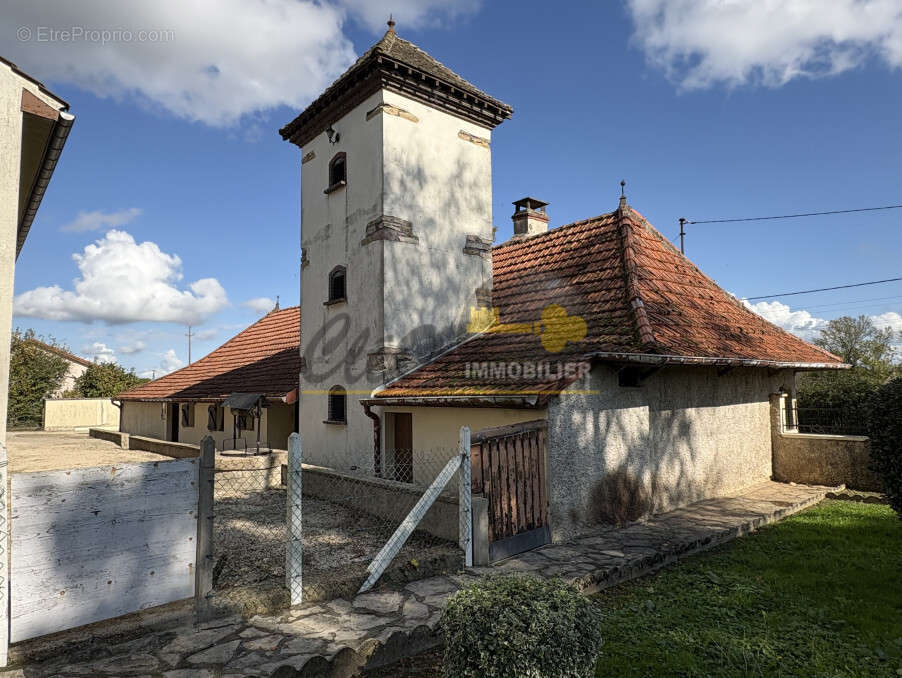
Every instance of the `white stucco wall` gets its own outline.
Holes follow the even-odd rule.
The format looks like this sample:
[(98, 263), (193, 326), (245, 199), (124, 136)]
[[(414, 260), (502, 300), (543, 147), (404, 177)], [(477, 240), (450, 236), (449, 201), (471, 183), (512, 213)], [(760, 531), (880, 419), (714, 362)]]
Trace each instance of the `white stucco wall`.
[(67, 371), (58, 389), (53, 395), (54, 397), (58, 397), (67, 391), (74, 389), (76, 379), (84, 374), (87, 369), (87, 366), (67, 360), (68, 366)]
[(14, 73), (8, 65), (0, 63), (0, 443), (6, 440), (6, 423), (8, 403), (10, 344), (16, 246), (18, 219), (23, 117), (21, 109), (22, 90), (26, 89), (46, 103), (59, 110), (63, 104), (42, 92), (36, 84)]
[[(169, 440), (168, 403), (123, 401), (119, 430), (126, 433), (165, 440)], [(230, 408), (225, 408), (223, 431), (211, 431), (207, 429), (209, 403), (193, 403), (194, 413), (194, 426), (183, 426), (180, 418), (178, 442), (189, 444), (198, 444), (208, 434), (214, 438), (217, 450), (233, 449), (234, 425), (234, 417)], [(274, 405), (263, 410), (260, 426), (260, 445), (270, 445), (276, 449), (287, 449), (287, 436), (293, 431), (294, 415), (294, 405)], [(255, 419), (253, 431), (241, 431), (238, 437), (244, 439), (248, 448), (255, 447), (257, 439), (257, 423)], [(275, 426), (270, 427), (270, 417), (274, 418)], [(244, 449), (243, 445), (239, 444), (238, 449)]]
[(43, 429), (48, 431), (59, 430), (86, 429), (90, 427), (119, 428), (120, 410), (107, 398), (90, 398), (88, 399), (48, 399), (44, 401)]
[[(372, 423), (358, 402), (394, 374), (367, 371), (368, 354), (384, 348), (403, 350), (416, 361), (461, 335), (476, 299), (476, 289), (491, 280), (491, 261), (463, 251), (468, 234), (492, 239), (491, 152), (486, 146), (461, 138), (460, 132), (489, 141), (490, 131), (395, 93), (382, 91), (370, 97), (331, 125), (341, 138), (332, 145), (323, 132), (302, 149), (301, 186), (301, 243), (308, 261), (301, 269), (302, 351), (308, 365), (300, 380), (301, 428), (305, 451), (337, 466), (363, 465), (372, 457)], [(417, 242), (376, 240), (363, 244), (368, 223), (385, 215), (410, 222)], [(328, 390), (338, 384), (348, 391), (346, 425), (326, 423)], [(347, 302), (327, 306), (329, 273), (338, 265), (347, 266)], [(347, 186), (326, 195), (329, 163), (338, 151), (347, 153)], [(382, 105), (393, 111), (371, 113)]]
[(551, 528), (555, 540), (616, 516), (627, 520), (740, 489), (771, 477), (771, 441), (769, 396), (782, 386), (791, 391), (794, 377), (791, 371), (773, 373), (765, 369), (737, 369), (720, 376), (715, 368), (666, 368), (652, 375), (637, 388), (619, 387), (615, 369), (597, 365), (585, 379), (551, 402), (548, 409), (548, 440)]

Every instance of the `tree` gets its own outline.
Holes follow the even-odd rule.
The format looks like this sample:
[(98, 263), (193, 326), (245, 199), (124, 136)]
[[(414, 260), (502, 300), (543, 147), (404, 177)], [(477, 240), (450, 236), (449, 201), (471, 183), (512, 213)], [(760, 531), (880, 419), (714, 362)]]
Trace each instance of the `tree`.
[(75, 397), (90, 398), (112, 398), (141, 384), (146, 383), (149, 379), (138, 377), (133, 370), (128, 370), (115, 363), (94, 363), (80, 376), (76, 378), (74, 387)]
[(896, 352), (893, 343), (895, 334), (891, 328), (878, 329), (869, 317), (861, 315), (856, 318), (845, 316), (828, 321), (827, 325), (820, 331), (820, 335), (813, 343), (837, 355), (854, 368), (866, 370), (880, 384), (893, 374)]
[[(52, 396), (60, 387), (69, 367), (68, 363), (61, 357), (42, 348), (36, 341), (34, 330), (29, 329), (24, 332), (16, 328), (11, 337), (11, 345), (7, 423), (10, 428), (25, 426), (40, 426), (42, 422), (44, 399)], [(42, 338), (43, 343), (66, 350), (52, 338), (46, 340)]]

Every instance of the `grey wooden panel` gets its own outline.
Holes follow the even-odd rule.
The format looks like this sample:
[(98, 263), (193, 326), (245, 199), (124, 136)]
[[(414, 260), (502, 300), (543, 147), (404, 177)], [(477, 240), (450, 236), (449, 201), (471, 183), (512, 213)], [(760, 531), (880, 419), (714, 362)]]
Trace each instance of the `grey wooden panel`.
[(194, 586), (198, 464), (196, 458), (12, 475), (11, 642), (15, 642), (118, 616), (193, 596)]

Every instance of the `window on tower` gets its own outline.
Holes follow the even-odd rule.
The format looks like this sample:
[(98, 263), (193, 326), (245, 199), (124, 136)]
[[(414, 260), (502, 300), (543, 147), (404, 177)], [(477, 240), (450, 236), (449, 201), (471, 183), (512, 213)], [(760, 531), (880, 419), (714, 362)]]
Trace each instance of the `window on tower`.
[(346, 391), (342, 386), (336, 385), (330, 389), (328, 397), (328, 416), (327, 423), (346, 423)]
[(346, 270), (344, 266), (337, 266), (329, 273), (328, 290), (328, 297), (327, 304), (346, 301)]
[(330, 193), (346, 185), (347, 179), (347, 171), (346, 154), (343, 152), (338, 152), (332, 159), (329, 164), (329, 187), (325, 189), (325, 193)]

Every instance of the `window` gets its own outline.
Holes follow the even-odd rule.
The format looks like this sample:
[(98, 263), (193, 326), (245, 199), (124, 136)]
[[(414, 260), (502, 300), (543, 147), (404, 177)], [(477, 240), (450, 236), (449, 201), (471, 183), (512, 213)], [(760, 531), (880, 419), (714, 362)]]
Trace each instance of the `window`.
[(208, 423), (207, 428), (211, 431), (224, 431), (224, 408), (219, 405), (213, 404), (208, 407)]
[(252, 413), (242, 412), (237, 415), (237, 423), (239, 431), (254, 431), (254, 421), (255, 417)]
[(347, 179), (347, 172), (346, 155), (343, 151), (333, 157), (329, 164), (329, 183), (325, 193), (330, 193), (346, 185)]
[(335, 386), (330, 389), (328, 397), (328, 417), (327, 421), (330, 423), (346, 423), (346, 392), (344, 388), (340, 386)]
[(329, 273), (328, 294), (328, 299), (327, 304), (346, 300), (346, 270), (344, 266), (337, 266)]
[(188, 428), (193, 428), (195, 425), (195, 409), (193, 403), (181, 403), (181, 426)]
[(629, 366), (621, 368), (618, 372), (618, 382), (620, 387), (632, 387), (632, 388), (641, 386), (642, 374), (641, 370), (636, 367)]

